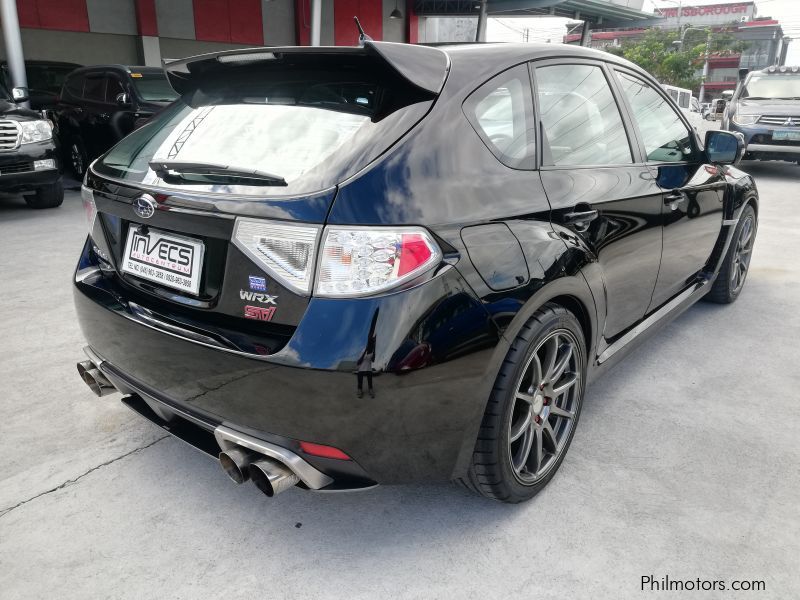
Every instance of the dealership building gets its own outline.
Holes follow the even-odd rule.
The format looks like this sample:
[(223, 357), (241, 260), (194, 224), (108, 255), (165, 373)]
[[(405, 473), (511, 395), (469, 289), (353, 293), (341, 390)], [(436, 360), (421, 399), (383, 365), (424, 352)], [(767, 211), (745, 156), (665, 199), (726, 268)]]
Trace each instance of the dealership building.
[[(17, 10), (25, 60), (56, 60), (82, 64), (111, 63), (160, 65), (161, 59), (180, 58), (206, 52), (253, 46), (309, 44), (311, 32), (311, 0), (17, 0)], [(413, 2), (399, 0), (326, 0), (321, 2), (321, 20), (320, 41), (322, 45), (356, 45), (358, 36), (352, 16), (358, 15), (363, 27), (373, 39), (400, 42), (417, 42), (418, 21)], [(5, 43), (0, 43), (0, 51), (5, 58)]]
[[(747, 44), (742, 53), (725, 52), (709, 56), (709, 72), (705, 81), (706, 99), (719, 97), (724, 90), (734, 90), (738, 79), (738, 69), (745, 68), (752, 70), (785, 63), (789, 40), (784, 34), (780, 22), (767, 16), (758, 16), (754, 1), (736, 2), (720, 2), (709, 4), (693, 5), (687, 0), (682, 6), (666, 7), (655, 10), (658, 21), (651, 26), (669, 30), (677, 30), (689, 27), (710, 28), (712, 32), (726, 32)], [(596, 29), (591, 32), (590, 46), (603, 49), (613, 46), (621, 46), (625, 41), (641, 38), (648, 29), (643, 27)], [(699, 31), (687, 31), (687, 38), (694, 44), (704, 41), (703, 33)], [(580, 34), (571, 34), (564, 37), (565, 43), (580, 44)]]

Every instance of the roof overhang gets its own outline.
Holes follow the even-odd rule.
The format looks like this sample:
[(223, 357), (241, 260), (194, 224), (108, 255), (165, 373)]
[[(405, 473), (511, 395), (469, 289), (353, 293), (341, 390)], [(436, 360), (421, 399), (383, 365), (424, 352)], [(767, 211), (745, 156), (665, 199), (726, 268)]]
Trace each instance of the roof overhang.
[[(609, 27), (619, 26), (624, 28), (634, 22), (640, 24), (647, 22), (654, 24), (663, 19), (658, 15), (611, 3), (606, 0), (488, 0), (487, 8), (489, 16), (554, 16), (578, 19)], [(479, 12), (479, 3), (474, 0), (415, 0), (415, 10), (419, 16), (477, 16)]]

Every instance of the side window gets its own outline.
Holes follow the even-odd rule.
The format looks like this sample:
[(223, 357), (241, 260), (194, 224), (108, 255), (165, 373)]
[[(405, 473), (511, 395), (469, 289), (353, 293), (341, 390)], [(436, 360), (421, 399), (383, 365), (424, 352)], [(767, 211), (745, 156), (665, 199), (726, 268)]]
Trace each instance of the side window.
[(644, 81), (624, 73), (617, 72), (623, 91), (629, 102), (643, 139), (648, 161), (657, 162), (683, 162), (691, 159), (693, 152), (691, 134), (678, 115), (665, 98)]
[(539, 111), (546, 143), (543, 149), (544, 163), (558, 166), (628, 164), (633, 162), (630, 148), (620, 113), (607, 80), (600, 67), (588, 65), (565, 65), (537, 67), (536, 76)]
[(105, 101), (110, 104), (117, 104), (117, 95), (124, 93), (124, 89), (122, 83), (117, 79), (113, 77), (108, 79), (105, 97)]
[(105, 98), (106, 78), (101, 76), (99, 77), (87, 77), (84, 87), (84, 92), (83, 97), (87, 100), (97, 102), (105, 102)]
[(71, 96), (78, 99), (82, 98), (83, 94), (83, 90), (85, 78), (82, 76), (76, 76), (68, 79), (65, 83), (65, 87)]
[(681, 108), (688, 109), (690, 108), (690, 101), (691, 95), (687, 92), (680, 92), (679, 97), (678, 104)]
[(473, 92), (464, 103), (464, 112), (475, 130), (499, 161), (510, 167), (520, 169), (532, 169), (535, 165), (535, 132), (532, 108), (530, 78), (527, 65), (519, 65), (498, 75)]

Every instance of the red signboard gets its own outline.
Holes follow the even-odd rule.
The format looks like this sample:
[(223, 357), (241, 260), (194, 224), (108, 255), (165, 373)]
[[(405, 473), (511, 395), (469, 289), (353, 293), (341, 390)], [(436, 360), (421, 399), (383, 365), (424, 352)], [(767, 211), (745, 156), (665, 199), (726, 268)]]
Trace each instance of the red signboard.
[[(680, 15), (683, 17), (692, 17), (718, 15), (730, 15), (733, 17), (747, 15), (749, 9), (753, 7), (753, 2), (745, 2), (741, 3), (736, 3), (698, 6), (682, 6)], [(679, 7), (673, 7), (671, 8), (657, 8), (655, 12), (666, 18), (674, 18), (678, 17)]]

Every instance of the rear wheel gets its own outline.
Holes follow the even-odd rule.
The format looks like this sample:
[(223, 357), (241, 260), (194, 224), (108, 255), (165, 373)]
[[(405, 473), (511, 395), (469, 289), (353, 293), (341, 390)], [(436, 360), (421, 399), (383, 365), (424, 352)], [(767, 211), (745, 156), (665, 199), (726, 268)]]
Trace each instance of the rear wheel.
[(748, 204), (742, 212), (727, 253), (717, 278), (710, 291), (705, 297), (706, 300), (717, 303), (731, 303), (735, 301), (743, 288), (748, 272), (757, 230), (757, 219), (753, 207)]
[(548, 303), (529, 320), (515, 340), (501, 368), (485, 412), (468, 475), (460, 481), (470, 489), (484, 496), (506, 502), (516, 503), (528, 500), (544, 488), (561, 464), (573, 437), (580, 413), (583, 396), (587, 354), (581, 327), (574, 315), (562, 307)]
[(60, 180), (53, 184), (39, 188), (34, 195), (25, 196), (26, 202), (30, 208), (38, 209), (53, 208), (60, 206), (63, 203), (64, 191)]

